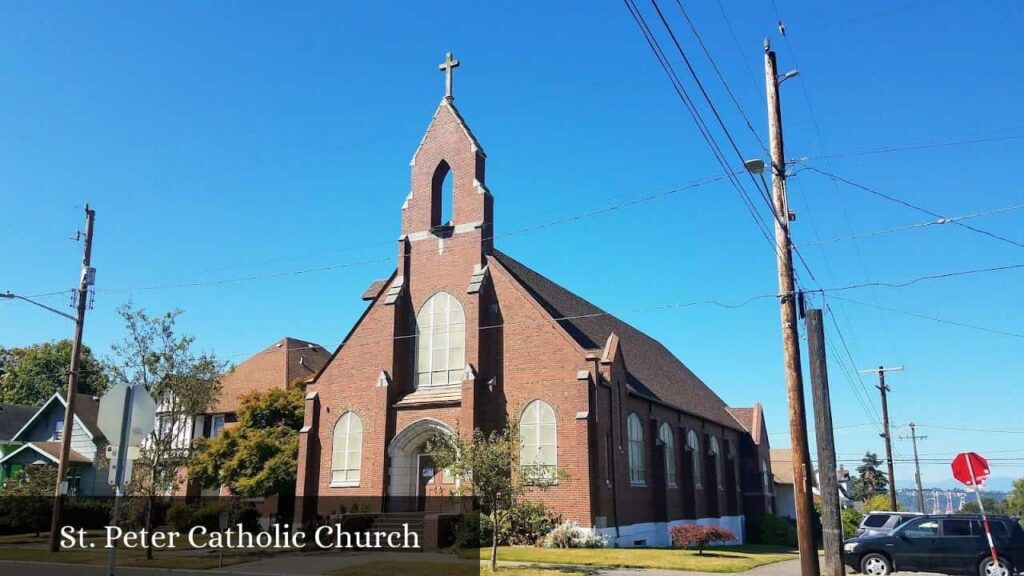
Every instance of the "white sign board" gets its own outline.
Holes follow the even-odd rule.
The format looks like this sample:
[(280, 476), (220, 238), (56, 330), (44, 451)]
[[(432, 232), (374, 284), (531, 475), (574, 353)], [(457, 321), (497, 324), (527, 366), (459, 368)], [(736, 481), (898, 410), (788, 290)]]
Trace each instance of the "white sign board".
[[(122, 381), (109, 390), (101, 397), (98, 411), (97, 424), (111, 445), (118, 446), (122, 443), (121, 437), (123, 420), (125, 411), (125, 399), (128, 393), (129, 386)], [(137, 386), (132, 394), (131, 421), (126, 445), (138, 447), (153, 430), (155, 423), (156, 403), (143, 386)]]

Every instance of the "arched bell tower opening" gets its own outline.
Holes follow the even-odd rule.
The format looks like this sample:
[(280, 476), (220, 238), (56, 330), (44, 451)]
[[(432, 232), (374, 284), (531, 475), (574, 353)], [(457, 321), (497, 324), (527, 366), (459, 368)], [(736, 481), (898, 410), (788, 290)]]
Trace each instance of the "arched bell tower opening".
[(443, 226), (447, 226), (453, 224), (453, 208), (454, 204), (453, 189), (453, 184), (455, 177), (447, 161), (441, 160), (435, 169), (431, 184), (431, 230)]

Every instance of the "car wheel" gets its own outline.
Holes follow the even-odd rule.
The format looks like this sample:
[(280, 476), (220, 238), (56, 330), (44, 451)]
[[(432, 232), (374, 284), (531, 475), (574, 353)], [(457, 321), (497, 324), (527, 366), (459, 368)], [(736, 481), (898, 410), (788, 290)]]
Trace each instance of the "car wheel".
[(1006, 560), (1000, 557), (996, 562), (990, 557), (986, 558), (980, 563), (979, 576), (1013, 576), (1014, 572), (1012, 568)]
[[(861, 568), (860, 572), (869, 576), (887, 576), (892, 573), (892, 567), (891, 563), (887, 557), (878, 553), (870, 553), (863, 558), (861, 562)], [(1007, 576), (1009, 575), (992, 574), (988, 575), (983, 573), (981, 576)]]

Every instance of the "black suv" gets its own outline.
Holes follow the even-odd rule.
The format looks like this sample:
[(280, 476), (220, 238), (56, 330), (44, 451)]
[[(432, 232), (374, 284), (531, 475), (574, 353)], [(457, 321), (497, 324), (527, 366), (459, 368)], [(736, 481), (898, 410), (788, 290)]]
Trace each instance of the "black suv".
[(953, 575), (989, 576), (1014, 576), (1018, 569), (1024, 568), (1024, 531), (1016, 519), (1004, 516), (989, 516), (989, 523), (999, 559), (998, 565), (992, 561), (980, 515), (940, 515), (915, 518), (884, 535), (867, 535), (850, 539), (844, 543), (844, 562), (852, 568), (869, 576), (885, 576), (895, 571), (935, 572)]

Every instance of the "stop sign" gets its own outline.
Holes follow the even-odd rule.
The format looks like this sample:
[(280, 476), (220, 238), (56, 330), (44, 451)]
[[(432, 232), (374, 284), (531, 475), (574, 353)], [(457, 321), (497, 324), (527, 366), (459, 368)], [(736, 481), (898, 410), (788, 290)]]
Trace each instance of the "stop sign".
[(968, 452), (957, 455), (951, 465), (953, 477), (966, 486), (974, 486), (982, 484), (990, 474), (990, 470), (987, 460), (978, 454), (973, 452)]

